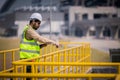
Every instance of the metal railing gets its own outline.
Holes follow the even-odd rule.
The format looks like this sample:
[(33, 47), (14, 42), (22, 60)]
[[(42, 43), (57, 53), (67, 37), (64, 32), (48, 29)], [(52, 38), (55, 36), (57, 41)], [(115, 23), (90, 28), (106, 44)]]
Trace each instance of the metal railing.
[[(5, 78), (9, 77), (9, 78), (11, 77), (15, 79), (16, 80), (18, 80), (18, 78), (21, 79), (25, 80), (27, 78), (32, 78), (32, 80), (48, 79), (46, 80), (51, 79), (53, 80), (56, 79), (54, 80), (59, 79), (65, 79), (63, 80), (70, 79), (70, 80), (73, 79), (73, 80), (76, 79), (87, 78), (89, 80), (93, 80), (95, 78), (107, 78), (105, 79), (109, 78), (108, 79), (114, 78), (118, 75), (120, 75), (120, 64), (118, 63), (92, 63), (86, 62), (88, 63), (81, 62), (83, 63), (77, 62), (28, 62), (30, 63), (26, 62), (22, 62), (24, 63), (18, 62), (20, 63), (15, 63), (13, 64), (19, 65), (23, 65), (24, 69), (23, 68), (23, 72), (19, 72), (18, 69), (18, 68), (16, 65), (14, 73), (8, 73), (0, 74), (0, 77), (7, 77)], [(79, 69), (83, 66), (91, 66), (89, 67), (95, 66), (104, 67), (102, 66), (109, 67), (107, 66), (113, 67), (114, 67), (114, 66), (118, 68), (118, 70), (117, 68), (118, 73), (110, 73), (112, 74), (104, 73), (93, 73), (95, 74), (89, 73), (81, 73), (81, 71)], [(69, 70), (71, 69), (58, 73), (52, 72), (48, 73), (50, 72), (37, 72), (38, 66), (44, 66), (46, 67), (51, 66), (51, 69), (53, 69), (53, 67), (57, 66), (58, 68), (58, 70), (62, 68), (59, 66), (63, 66), (66, 67), (70, 66), (71, 68), (74, 67), (74, 71), (73, 69)], [(31, 68), (32, 72), (30, 73), (26, 73), (26, 64), (29, 65), (31, 65)]]
[[(32, 58), (33, 59), (28, 59), (16, 61), (13, 62), (13, 72), (11, 73), (8, 72), (0, 73), (0, 79), (4, 79), (5, 80), (9, 78), (13, 78), (15, 80), (26, 80), (26, 78), (31, 78), (33, 80), (42, 80), (40, 79), (47, 80), (67, 80), (65, 79), (74, 80), (75, 79), (79, 80), (84, 79), (91, 80), (100, 78), (107, 79), (111, 79), (116, 80), (114, 79), (117, 75), (117, 78), (120, 74), (120, 63), (114, 63), (106, 62), (102, 63), (104, 62), (94, 63), (90, 62), (90, 52), (91, 54), (90, 48), (90, 44), (88, 43), (81, 43), (73, 42), (70, 42), (66, 43), (61, 43), (65, 45), (61, 50), (59, 49), (58, 51), (50, 52), (48, 55), (47, 53), (38, 57)], [(103, 68), (110, 67), (115, 68), (117, 71), (117, 73), (90, 73), (92, 72), (92, 68), (94, 68), (95, 67)], [(26, 71), (27, 66), (31, 66), (31, 73), (27, 73), (27, 69)], [(38, 62), (29, 62), (32, 60), (36, 61)], [(77, 46), (73, 44), (77, 44), (79, 46)], [(66, 46), (67, 48), (64, 47)]]
[[(19, 48), (15, 48), (17, 49), (4, 50), (0, 51), (0, 57), (1, 55), (0, 63), (1, 67), (0, 65), (0, 72), (4, 72), (8, 71), (6, 72), (13, 70), (12, 66), (12, 62), (18, 60), (19, 60)], [(40, 54), (43, 55), (56, 51), (67, 48), (68, 47), (72, 47), (69, 45), (74, 44), (79, 44), (80, 45), (84, 43), (79, 43), (69, 42), (71, 43), (65, 42), (60, 42), (61, 45), (62, 43), (62, 47), (58, 48), (54, 47), (56, 46), (50, 45), (49, 45), (45, 47), (40, 50)]]
[[(3, 72), (10, 71), (14, 68), (11, 68), (13, 60), (14, 61), (19, 59), (15, 59), (17, 58), (16, 55), (18, 52), (19, 54), (19, 48), (15, 48), (17, 49), (6, 50), (0, 51), (1, 61), (0, 59), (1, 64), (0, 68), (1, 70), (0, 71)], [(9, 63), (10, 63), (8, 68), (7, 66), (8, 62)], [(8, 59), (7, 61), (8, 55), (10, 59)]]
[[(65, 45), (62, 47), (67, 49), (60, 50), (53, 52), (51, 52), (51, 53), (40, 56), (41, 57), (31, 58), (38, 61), (41, 61), (37, 63), (46, 62), (58, 62), (56, 63), (63, 62), (90, 62), (90, 44), (88, 43), (82, 43), (70, 42), (72, 43), (67, 44), (69, 43), (60, 43)], [(35, 68), (36, 72), (39, 67), (40, 71), (41, 74), (41, 72), (44, 73), (49, 73), (53, 72), (57, 73), (66, 72), (67, 68), (69, 73), (72, 69), (72, 72), (74, 72), (74, 68), (76, 67), (66, 66), (46, 66), (42, 65), (44, 66), (36, 66), (36, 70)], [(26, 59), (27, 60), (22, 60), (14, 62), (13, 63), (14, 68), (13, 72), (21, 73), (26, 72), (26, 68), (29, 64), (30, 66), (29, 61), (30, 60), (32, 59)], [(80, 68), (77, 67), (77, 72), (78, 70), (79, 69), (82, 73), (84, 73), (86, 72), (86, 69), (87, 71), (89, 67), (87, 67), (83, 66), (82, 68), (81, 66), (81, 71)], [(25, 62), (29, 63), (25, 65), (24, 66), (24, 61)], [(76, 46), (75, 44), (79, 45), (78, 44), (80, 45), (76, 47), (74, 46)], [(23, 64), (20, 65), (19, 63), (23, 63)], [(66, 47), (70, 47), (71, 48), (66, 48)]]
[[(66, 49), (61, 50), (47, 54), (39, 57), (34, 57), (36, 58), (22, 60), (14, 62), (13, 63), (14, 67), (16, 67), (20, 66), (19, 63), (23, 63), (24, 67), (22, 65), (21, 72), (23, 69), (26, 73), (25, 69), (27, 65), (28, 67), (28, 64), (26, 64), (25, 66), (24, 62), (28, 62), (28, 63), (32, 60), (33, 61), (38, 61), (38, 63), (45, 62), (57, 62), (55, 63), (64, 62), (90, 62), (90, 49), (88, 47), (82, 46), (77, 46), (79, 47), (74, 47)], [(64, 71), (67, 69), (69, 69), (70, 72), (70, 67), (68, 66), (69, 67), (64, 67), (60, 66), (58, 67), (62, 67), (62, 70), (58, 70), (56, 71), (56, 67), (53, 66), (52, 71), (51, 68), (46, 68), (49, 66), (36, 66), (40, 68), (40, 72), (46, 72), (44, 73), (48, 72), (57, 72), (55, 73), (59, 72)], [(83, 67), (84, 68), (80, 71), (84, 73), (87, 68)], [(87, 53), (84, 52), (87, 51)], [(16, 69), (15, 70), (16, 72)]]
[[(83, 79), (92, 80), (96, 80), (100, 78), (103, 79), (110, 79), (115, 80), (116, 75), (117, 76), (116, 80), (119, 80), (120, 70), (120, 63), (102, 62), (97, 63), (90, 62), (91, 54), (90, 48), (90, 44), (89, 43), (85, 43), (69, 42), (63, 42), (64, 46), (61, 47), (61, 49), (56, 50), (53, 48), (55, 50), (52, 50), (49, 52), (42, 51), (44, 52), (44, 55), (41, 55), (41, 56), (29, 59), (14, 61), (13, 64), (13, 72), (0, 72), (0, 79), (3, 80), (3, 79), (5, 80), (9, 78), (11, 78), (15, 80), (26, 80), (26, 78), (30, 78), (33, 80), (67, 80), (65, 79), (74, 80), (79, 80)], [(92, 73), (92, 69), (96, 67), (97, 68), (105, 68), (107, 67), (114, 68), (118, 71), (115, 73), (105, 73), (107, 72), (101, 73)], [(28, 74), (26, 68), (29, 66), (31, 66), (31, 72), (29, 73)], [(29, 62), (32, 60), (37, 61), (35, 62)], [(46, 50), (48, 49), (43, 48)]]
[[(7, 72), (13, 70), (12, 66), (12, 62), (18, 60), (19, 60), (19, 50), (21, 49), (17, 48), (16, 49), (4, 50), (0, 51), (0, 57), (1, 55), (0, 63), (1, 67), (0, 65), (0, 72)], [(42, 48), (40, 52), (41, 54), (42, 55), (52, 52), (59, 50), (59, 48), (58, 50), (55, 46), (49, 45), (44, 48)]]
[[(65, 46), (67, 46), (67, 48), (62, 50), (63, 49), (53, 52), (52, 52), (48, 54), (42, 55), (39, 57), (32, 58), (33, 60), (37, 60), (37, 62), (28, 62), (32, 59), (29, 59), (21, 60), (13, 62), (13, 72), (11, 73), (8, 72), (0, 73), (0, 79), (5, 80), (9, 78), (13, 78), (15, 80), (26, 80), (26, 78), (31, 78), (33, 80), (42, 80), (40, 79), (47, 80), (67, 80), (65, 79), (74, 80), (74, 79), (81, 80), (81, 79), (88, 80), (98, 80), (100, 78), (107, 79), (105, 80), (110, 79), (115, 80), (116, 75), (117, 76), (116, 80), (119, 80), (120, 70), (120, 63), (112, 63), (108, 62), (104, 63), (103, 62), (95, 63), (90, 62), (90, 52), (91, 54), (90, 48), (90, 44), (88, 43), (79, 43), (74, 42), (70, 43), (64, 43)], [(117, 73), (91, 73), (93, 67), (105, 68), (104, 67), (113, 67), (117, 69)], [(28, 67), (26, 66), (31, 66), (31, 73), (27, 73), (26, 68)], [(76, 45), (73, 44), (82, 44), (77, 46)], [(73, 45), (70, 45), (71, 44)]]

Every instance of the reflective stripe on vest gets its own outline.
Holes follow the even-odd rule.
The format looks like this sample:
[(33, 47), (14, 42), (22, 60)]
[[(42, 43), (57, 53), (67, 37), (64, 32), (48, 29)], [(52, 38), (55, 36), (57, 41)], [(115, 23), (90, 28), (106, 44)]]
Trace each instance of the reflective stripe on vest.
[(39, 51), (35, 51), (31, 50), (19, 49), (23, 52), (27, 52), (32, 53), (39, 53)]
[(36, 41), (34, 40), (28, 40), (25, 38), (25, 34), (26, 30), (30, 27), (26, 26), (23, 32), (21, 41), (20, 46), (20, 58), (31, 58), (39, 56), (40, 52), (40, 48)]

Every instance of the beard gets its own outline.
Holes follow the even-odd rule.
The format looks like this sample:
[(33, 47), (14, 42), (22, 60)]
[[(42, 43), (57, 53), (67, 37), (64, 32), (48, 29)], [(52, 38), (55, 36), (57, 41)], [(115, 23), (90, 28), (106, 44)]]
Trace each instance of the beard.
[(39, 28), (33, 27), (34, 30), (37, 30)]

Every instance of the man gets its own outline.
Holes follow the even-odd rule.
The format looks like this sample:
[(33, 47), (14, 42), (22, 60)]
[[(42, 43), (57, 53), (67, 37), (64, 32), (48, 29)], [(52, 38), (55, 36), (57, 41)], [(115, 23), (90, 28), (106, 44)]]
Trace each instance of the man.
[(52, 44), (56, 46), (57, 48), (59, 45), (59, 44), (52, 40), (50, 40), (41, 36), (36, 32), (34, 31), (37, 30), (39, 28), (42, 20), (42, 18), (41, 14), (37, 13), (33, 13), (30, 18), (30, 20), (29, 25), (25, 26), (25, 28), (23, 32), (21, 41), (20, 46), (20, 59), (26, 59), (34, 57), (39, 56), (40, 50), (40, 46), (36, 43), (38, 42), (44, 44)]
[[(40, 13), (33, 13), (30, 17), (29, 25), (25, 26), (22, 36), (22, 38), (20, 44), (20, 59), (27, 59), (39, 56), (40, 54), (40, 46), (36, 43), (38, 42), (43, 44), (43, 47), (45, 45), (52, 44), (56, 46), (57, 48), (59, 45), (59, 44), (52, 40), (50, 40), (39, 35), (35, 30), (37, 30), (40, 26), (42, 19), (42, 17)], [(31, 72), (31, 66), (27, 66), (27, 72)], [(31, 79), (26, 79), (29, 80)]]

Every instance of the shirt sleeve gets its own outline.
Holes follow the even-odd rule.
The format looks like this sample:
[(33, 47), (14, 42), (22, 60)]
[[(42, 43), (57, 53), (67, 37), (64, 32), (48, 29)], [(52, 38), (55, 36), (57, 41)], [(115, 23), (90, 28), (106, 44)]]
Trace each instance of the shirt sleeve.
[(52, 44), (50, 43), (55, 44), (55, 42), (54, 41), (41, 36), (35, 31), (34, 30), (30, 28), (30, 30), (29, 28), (26, 32), (26, 36), (27, 35), (31, 38), (41, 43)]

